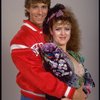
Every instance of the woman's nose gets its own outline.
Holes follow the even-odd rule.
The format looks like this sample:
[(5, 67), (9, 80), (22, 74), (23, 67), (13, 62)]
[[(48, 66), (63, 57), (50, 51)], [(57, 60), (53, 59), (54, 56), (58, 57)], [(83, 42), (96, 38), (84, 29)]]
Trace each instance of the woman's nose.
[(63, 28), (61, 31), (62, 36), (63, 35), (65, 34), (65, 30)]

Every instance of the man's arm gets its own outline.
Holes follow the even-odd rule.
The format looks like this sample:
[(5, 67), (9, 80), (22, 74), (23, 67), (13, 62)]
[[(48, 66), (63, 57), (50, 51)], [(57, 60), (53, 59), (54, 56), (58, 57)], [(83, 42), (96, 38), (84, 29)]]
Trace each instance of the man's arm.
[[(78, 89), (76, 90), (74, 94), (72, 99), (71, 100), (85, 100), (87, 99), (87, 95), (83, 92), (83, 83), (82, 86)], [(68, 99), (67, 97), (60, 100), (69, 100), (71, 99)]]
[(46, 93), (53, 96), (60, 98), (63, 96), (72, 97), (75, 91), (75, 88), (72, 88), (67, 85), (63, 82), (59, 80), (59, 79), (55, 77), (50, 73), (45, 71), (45, 70), (42, 63), (42, 59), (34, 54), (33, 51), (27, 48), (26, 49), (12, 50), (11, 54), (12, 56), (12, 58), (15, 64), (19, 71), (23, 74), (25, 78), (28, 82), (29, 86), (33, 88), (32, 84), (36, 86), (38, 88), (45, 93)]

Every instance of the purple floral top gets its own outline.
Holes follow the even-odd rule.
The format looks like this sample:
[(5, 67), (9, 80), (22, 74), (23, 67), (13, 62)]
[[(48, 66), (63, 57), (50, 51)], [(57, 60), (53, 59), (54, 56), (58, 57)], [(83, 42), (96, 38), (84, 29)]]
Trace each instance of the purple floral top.
[(86, 68), (85, 68), (83, 64), (84, 62), (84, 58), (78, 53), (76, 53), (72, 51), (68, 51), (69, 54), (73, 57), (80, 63), (83, 65), (84, 71), (83, 77), (78, 76), (75, 72), (74, 69), (74, 67), (72, 63), (66, 54), (63, 50), (53, 43), (46, 43), (41, 47), (40, 48), (40, 53), (41, 55), (44, 60), (44, 65), (46, 70), (50, 72), (59, 79), (67, 84), (72, 87), (79, 88), (84, 81), (84, 85), (83, 90), (87, 95), (91, 93), (93, 87), (95, 87), (95, 84), (90, 74)]

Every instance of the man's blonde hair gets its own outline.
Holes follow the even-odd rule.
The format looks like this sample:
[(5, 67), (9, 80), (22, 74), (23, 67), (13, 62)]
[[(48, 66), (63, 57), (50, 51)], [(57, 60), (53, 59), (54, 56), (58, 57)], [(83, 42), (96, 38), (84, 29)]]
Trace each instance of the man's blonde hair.
[[(25, 4), (24, 7), (26, 8), (30, 8), (31, 5), (37, 3), (43, 3), (48, 5), (48, 8), (50, 8), (51, 0), (25, 0)], [(29, 18), (29, 12), (28, 14), (27, 10), (25, 10), (25, 16)]]

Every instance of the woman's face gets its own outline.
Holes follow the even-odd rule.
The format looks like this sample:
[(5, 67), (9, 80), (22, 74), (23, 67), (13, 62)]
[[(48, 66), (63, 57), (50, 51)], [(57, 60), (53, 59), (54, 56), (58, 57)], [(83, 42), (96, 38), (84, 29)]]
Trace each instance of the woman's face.
[(32, 4), (30, 8), (26, 10), (30, 13), (30, 21), (37, 25), (37, 26), (41, 27), (46, 16), (47, 16), (48, 10), (48, 5), (43, 3), (34, 3), (36, 4)]
[(53, 41), (59, 46), (66, 46), (68, 41), (69, 41), (71, 34), (71, 24), (67, 22), (63, 24), (61, 21), (59, 21), (55, 23), (52, 28), (51, 32), (52, 38), (53, 36)]

